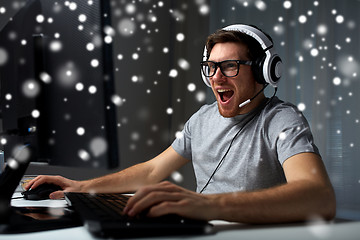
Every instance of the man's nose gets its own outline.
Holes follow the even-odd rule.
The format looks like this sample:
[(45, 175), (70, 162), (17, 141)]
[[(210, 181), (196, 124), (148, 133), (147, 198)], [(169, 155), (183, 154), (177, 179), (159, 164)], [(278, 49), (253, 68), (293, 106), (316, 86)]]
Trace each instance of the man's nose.
[(216, 71), (213, 77), (211, 77), (212, 80), (218, 82), (223, 82), (227, 79), (226, 78), (223, 74), (220, 69), (220, 67), (217, 67)]

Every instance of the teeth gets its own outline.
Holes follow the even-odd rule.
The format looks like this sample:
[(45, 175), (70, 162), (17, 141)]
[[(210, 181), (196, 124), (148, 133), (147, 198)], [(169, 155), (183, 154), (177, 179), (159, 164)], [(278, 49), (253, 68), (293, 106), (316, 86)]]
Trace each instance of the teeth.
[(219, 89), (217, 90), (220, 94), (221, 93), (229, 91), (232, 91), (229, 89)]

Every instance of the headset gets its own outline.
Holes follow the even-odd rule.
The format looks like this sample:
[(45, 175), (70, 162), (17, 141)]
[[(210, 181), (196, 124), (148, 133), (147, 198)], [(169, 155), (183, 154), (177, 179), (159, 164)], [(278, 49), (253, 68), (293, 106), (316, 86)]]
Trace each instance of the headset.
[[(258, 83), (263, 84), (269, 84), (276, 88), (279, 80), (281, 78), (283, 66), (282, 61), (278, 54), (276, 52), (272, 41), (260, 30), (254, 27), (248, 25), (242, 24), (236, 24), (225, 27), (221, 30), (234, 31), (238, 31), (245, 34), (250, 36), (256, 40), (261, 46), (265, 54), (260, 59), (256, 59), (252, 64), (252, 70), (255, 78)], [(211, 87), (210, 80), (201, 72), (202, 79), (207, 86)], [(203, 61), (206, 61), (208, 57), (206, 46), (205, 47), (203, 57)]]

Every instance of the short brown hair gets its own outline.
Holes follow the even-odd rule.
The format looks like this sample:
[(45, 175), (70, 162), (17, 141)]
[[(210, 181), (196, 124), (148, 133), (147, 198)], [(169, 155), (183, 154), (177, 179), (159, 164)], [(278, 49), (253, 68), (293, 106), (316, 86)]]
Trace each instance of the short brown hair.
[(265, 54), (260, 44), (257, 40), (250, 36), (244, 33), (237, 31), (231, 31), (225, 30), (219, 29), (221, 30), (218, 30), (214, 33), (208, 36), (206, 43), (207, 54), (206, 58), (208, 59), (210, 55), (212, 49), (216, 43), (220, 43), (231, 42), (240, 43), (246, 45), (248, 49), (248, 55), (249, 59), (253, 61), (263, 57)]

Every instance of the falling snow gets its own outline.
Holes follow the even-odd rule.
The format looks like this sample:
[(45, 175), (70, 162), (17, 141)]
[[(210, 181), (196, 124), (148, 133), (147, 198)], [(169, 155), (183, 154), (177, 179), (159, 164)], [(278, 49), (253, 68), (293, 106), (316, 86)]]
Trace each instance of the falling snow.
[[(277, 49), (282, 56), (285, 64), (284, 75), (279, 84), (279, 98), (288, 98), (309, 120), (315, 135), (324, 136), (336, 136), (336, 141), (320, 139), (320, 147), (330, 149), (341, 146), (348, 155), (358, 153), (360, 144), (356, 134), (360, 129), (358, 105), (354, 105), (358, 98), (360, 60), (357, 52), (359, 23), (357, 16), (351, 15), (338, 5), (328, 6), (326, 1), (307, 1), (299, 8), (300, 1), (290, 0), (276, 1), (254, 0), (234, 0), (218, 11), (217, 17), (212, 17), (210, 1), (202, 0), (187, 1), (183, 4), (170, 4), (166, 1), (145, 0), (133, 1), (127, 0), (111, 2), (112, 25), (99, 30), (105, 35), (97, 34), (99, 26), (89, 26), (92, 17), (81, 10), (82, 6), (76, 1), (61, 1), (54, 1), (53, 12), (36, 15), (34, 20), (41, 26), (52, 26), (58, 21), (57, 14), (66, 11), (74, 14), (74, 25), (68, 27), (88, 35), (88, 41), (81, 47), (86, 55), (90, 56), (86, 61), (87, 66), (93, 70), (101, 70), (103, 62), (94, 55), (104, 44), (113, 44), (114, 69), (118, 93), (108, 96), (110, 104), (107, 108), (115, 107), (120, 113), (117, 122), (118, 129), (132, 132), (126, 135), (125, 144), (122, 148), (137, 150), (141, 146), (147, 149), (169, 143), (169, 138), (182, 137), (181, 130), (188, 113), (184, 114), (182, 109), (190, 107), (192, 112), (211, 99), (211, 94), (203, 84), (199, 74), (198, 65), (201, 53), (195, 60), (188, 52), (201, 52), (209, 27), (209, 16), (213, 24), (218, 28), (236, 22), (249, 22), (258, 25), (272, 35)], [(59, 65), (54, 73), (42, 72), (38, 78), (42, 81), (36, 81), (31, 78), (25, 79), (21, 87), (23, 95), (30, 99), (36, 98), (47, 85), (56, 84), (60, 87), (69, 89), (91, 101), (93, 97), (101, 93), (101, 89), (82, 77), (80, 64), (69, 57), (67, 61)], [(108, 146), (106, 140), (94, 136), (93, 142), (75, 153), (83, 161), (88, 161), (94, 157), (105, 153)], [(48, 49), (56, 55), (66, 51), (65, 33), (59, 29), (53, 29)], [(17, 42), (20, 49), (29, 47), (29, 40), (16, 32), (10, 32), (8, 39)], [(5, 6), (0, 5), (0, 20), (9, 18), (7, 14), (20, 8), (21, 4)], [(11, 51), (0, 46), (0, 68), (8, 63), (11, 55)], [(79, 138), (91, 133), (91, 129), (86, 128), (78, 122), (74, 132)], [(6, 92), (4, 96), (7, 109), (11, 108), (16, 96)], [(201, 39), (196, 39), (191, 31), (187, 30), (194, 18), (198, 21), (192, 30), (204, 35)], [(326, 225), (314, 228), (309, 227), (310, 231), (317, 235), (326, 235)], [(182, 115), (169, 134), (168, 120), (180, 116)], [(74, 113), (67, 112), (61, 117), (67, 121), (74, 121)], [(62, 101), (70, 105), (74, 104), (72, 96), (63, 96)], [(35, 108), (31, 113), (33, 118), (38, 118), (44, 114)], [(177, 172), (172, 175), (174, 182), (182, 178), (181, 174)], [(16, 60), (21, 65), (27, 64), (26, 58)], [(280, 133), (279, 140), (286, 140), (286, 133)], [(86, 1), (88, 7), (94, 7), (95, 1)], [(1, 138), (0, 144), (7, 144), (7, 138)], [(291, 93), (282, 90), (291, 87)], [(193, 16), (188, 14), (194, 7)], [(265, 19), (259, 20), (257, 16), (261, 16)], [(205, 26), (198, 27), (203, 22)]]

